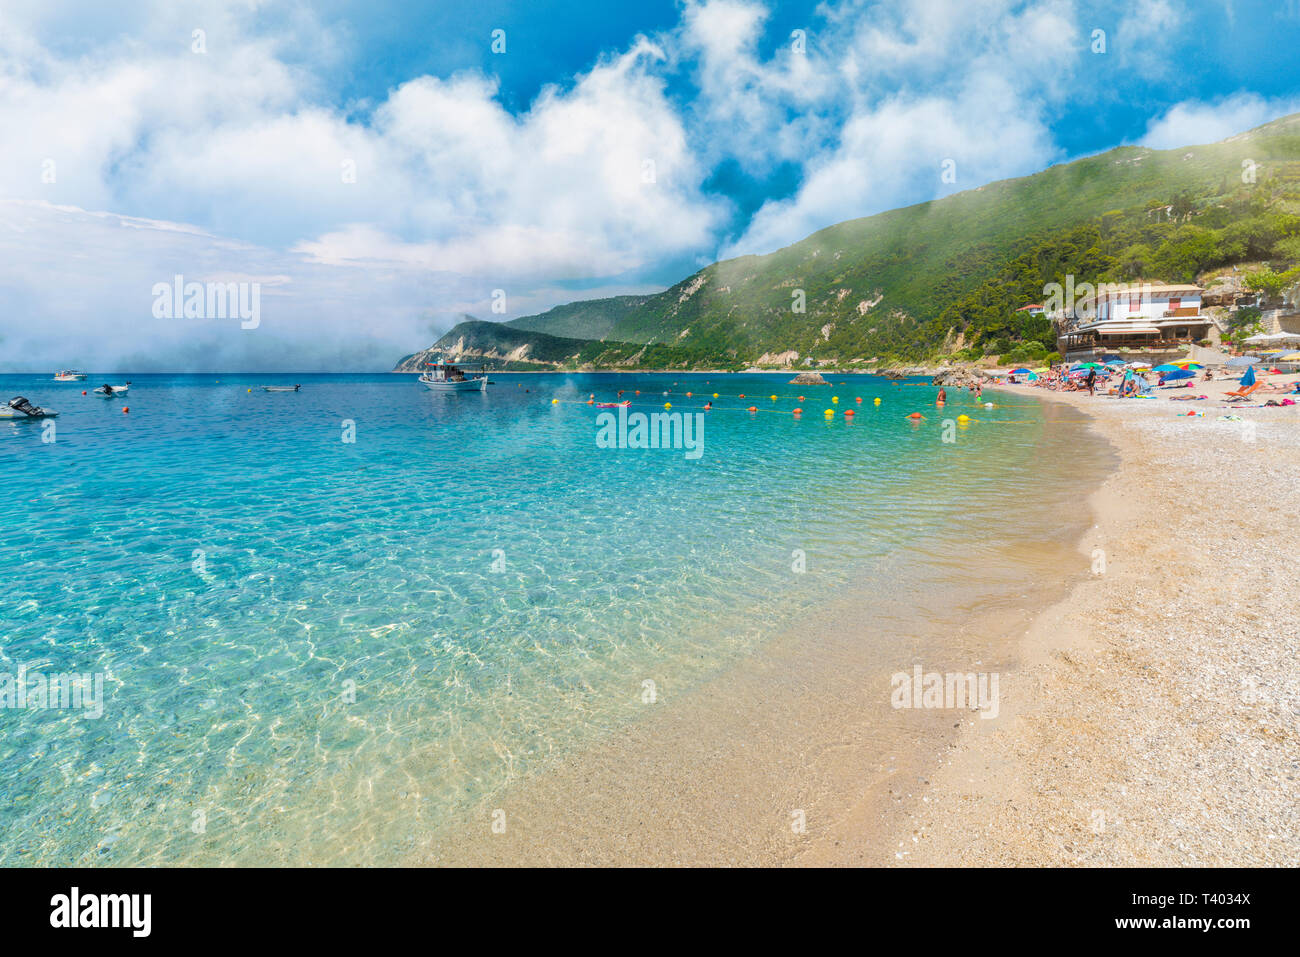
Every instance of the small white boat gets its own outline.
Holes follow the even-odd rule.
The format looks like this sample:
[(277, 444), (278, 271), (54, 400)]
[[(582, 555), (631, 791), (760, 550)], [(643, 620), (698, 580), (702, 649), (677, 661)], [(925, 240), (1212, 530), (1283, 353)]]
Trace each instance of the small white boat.
[(0, 407), (0, 419), (20, 421), (25, 420), (32, 420), (57, 417), (58, 413), (53, 410), (44, 409), (33, 405), (24, 397), (19, 396), (12, 399), (6, 404)]
[(292, 386), (261, 386), (262, 390), (268, 392), (298, 392), (300, 389), (300, 385), (294, 385)]
[(61, 370), (54, 375), (54, 381), (81, 381), (87, 379), (87, 374), (70, 370)]
[(430, 369), (419, 377), (419, 382), (432, 391), (450, 392), (473, 391), (485, 392), (488, 382), (486, 373), (468, 376), (463, 371), (471, 366), (460, 366), (449, 363), (427, 363)]
[(108, 398), (127, 394), (131, 383), (129, 382), (117, 386), (106, 384), (93, 390), (93, 394), (101, 397)]

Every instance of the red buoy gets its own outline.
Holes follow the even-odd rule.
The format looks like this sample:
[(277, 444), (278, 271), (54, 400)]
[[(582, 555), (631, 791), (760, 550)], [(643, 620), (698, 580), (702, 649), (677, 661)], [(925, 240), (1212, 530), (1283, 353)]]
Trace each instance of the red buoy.
[(747, 411), (754, 412), (758, 410), (755, 406), (751, 406), (747, 408)]
[(123, 414), (129, 413), (129, 407), (124, 406), (122, 410)]

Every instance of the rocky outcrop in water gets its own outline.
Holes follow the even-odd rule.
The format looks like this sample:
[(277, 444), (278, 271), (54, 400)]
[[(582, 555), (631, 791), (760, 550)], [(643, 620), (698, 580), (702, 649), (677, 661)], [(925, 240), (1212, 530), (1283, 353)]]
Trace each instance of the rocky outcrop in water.
[(813, 372), (802, 372), (795, 376), (789, 383), (805, 385), (815, 384), (824, 385), (829, 384), (820, 373)]

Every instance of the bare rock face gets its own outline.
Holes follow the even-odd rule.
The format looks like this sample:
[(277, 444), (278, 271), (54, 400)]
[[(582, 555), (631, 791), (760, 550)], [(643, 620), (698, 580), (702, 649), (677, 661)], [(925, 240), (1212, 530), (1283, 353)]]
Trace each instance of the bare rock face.
[(829, 384), (820, 373), (813, 372), (803, 372), (795, 376), (790, 382), (790, 384), (803, 384), (801, 385), (816, 384), (824, 385)]

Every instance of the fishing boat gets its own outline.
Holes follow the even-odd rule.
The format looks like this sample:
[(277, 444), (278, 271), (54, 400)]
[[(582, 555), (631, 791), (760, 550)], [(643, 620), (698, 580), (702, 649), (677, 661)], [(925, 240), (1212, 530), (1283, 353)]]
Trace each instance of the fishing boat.
[(12, 399), (6, 404), (0, 407), (0, 419), (18, 421), (57, 417), (58, 412), (35, 406), (24, 397), (19, 396)]
[(54, 377), (54, 381), (81, 381), (87, 379), (87, 374), (71, 370), (62, 370), (57, 372)]
[(115, 386), (109, 384), (105, 384), (93, 390), (93, 394), (100, 397), (109, 398), (127, 394), (131, 383), (129, 381), (124, 384)]
[(486, 373), (474, 375), (466, 375), (465, 370), (478, 367), (470, 365), (460, 365), (443, 362), (427, 363), (428, 370), (419, 377), (419, 382), (432, 391), (447, 392), (476, 391), (485, 392), (489, 381)]
[(262, 390), (268, 392), (298, 392), (300, 389), (300, 385), (284, 386), (273, 386), (266, 385), (261, 386)]

